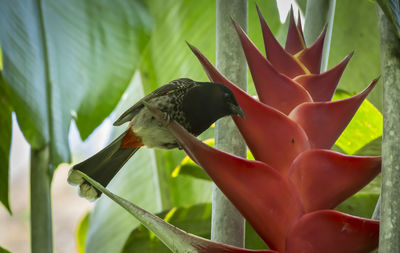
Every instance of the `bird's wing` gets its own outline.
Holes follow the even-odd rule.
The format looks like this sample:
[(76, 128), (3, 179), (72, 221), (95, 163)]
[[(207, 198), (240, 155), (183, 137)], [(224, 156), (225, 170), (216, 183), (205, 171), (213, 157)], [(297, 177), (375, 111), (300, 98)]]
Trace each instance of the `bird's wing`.
[(123, 113), (113, 124), (115, 126), (119, 126), (123, 124), (132, 120), (133, 118), (143, 107), (142, 101), (148, 101), (152, 99), (153, 98), (166, 95), (174, 92), (178, 89), (187, 88), (192, 85), (195, 85), (195, 82), (192, 84), (184, 82), (185, 83), (173, 81), (169, 83), (160, 87), (147, 95), (140, 100), (135, 104)]

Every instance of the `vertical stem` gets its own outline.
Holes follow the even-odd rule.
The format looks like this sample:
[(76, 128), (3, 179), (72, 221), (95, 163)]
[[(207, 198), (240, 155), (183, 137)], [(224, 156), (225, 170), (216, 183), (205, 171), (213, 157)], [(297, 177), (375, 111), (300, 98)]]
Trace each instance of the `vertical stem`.
[(322, 31), (324, 26), (328, 25), (324, 43), (323, 55), (321, 65), (321, 72), (325, 71), (327, 70), (331, 38), (334, 18), (336, 4), (336, 0), (308, 0), (306, 10), (305, 23), (304, 27), (305, 27), (304, 35), (305, 37), (306, 45), (309, 46), (315, 41)]
[[(217, 12), (216, 43), (217, 59), (216, 61), (217, 67), (225, 76), (244, 90), (247, 90), (247, 67), (245, 57), (236, 33), (231, 22), (231, 17), (247, 32), (247, 0), (217, 0), (216, 7)], [(213, 201), (212, 212), (212, 224), (211, 239), (213, 240), (240, 247), (244, 247), (244, 237), (245, 225), (243, 217), (219, 189), (214, 185), (212, 201)], [(215, 135), (217, 148), (243, 157), (246, 157), (246, 145), (240, 133), (231, 118), (223, 118), (216, 123)]]
[(31, 209), (31, 249), (32, 253), (52, 253), (53, 251), (52, 225), (51, 202), (51, 174), (49, 168), (49, 149), (47, 145), (45, 148), (39, 150), (35, 149), (31, 149), (31, 173), (30, 177)]
[(400, 252), (400, 177), (400, 102), (399, 98), (400, 96), (400, 40), (396, 35), (392, 25), (382, 11), (378, 6), (378, 20), (380, 39), (380, 46), (382, 73), (383, 89), (383, 129), (382, 152), (382, 166), (381, 219), (380, 237), (379, 252), (383, 253), (396, 252)]

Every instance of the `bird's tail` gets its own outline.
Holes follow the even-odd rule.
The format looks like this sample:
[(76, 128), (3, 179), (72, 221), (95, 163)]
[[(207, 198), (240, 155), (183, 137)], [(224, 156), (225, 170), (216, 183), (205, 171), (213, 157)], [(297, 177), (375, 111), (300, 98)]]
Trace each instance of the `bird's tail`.
[(132, 148), (121, 148), (121, 145), (127, 132), (124, 132), (109, 145), (88, 159), (80, 163), (73, 166), (70, 170), (68, 178), (68, 182), (73, 185), (80, 185), (80, 195), (91, 200), (95, 200), (102, 194), (98, 191), (78, 174), (74, 172), (78, 170), (83, 172), (101, 184), (105, 187), (129, 159), (140, 147)]

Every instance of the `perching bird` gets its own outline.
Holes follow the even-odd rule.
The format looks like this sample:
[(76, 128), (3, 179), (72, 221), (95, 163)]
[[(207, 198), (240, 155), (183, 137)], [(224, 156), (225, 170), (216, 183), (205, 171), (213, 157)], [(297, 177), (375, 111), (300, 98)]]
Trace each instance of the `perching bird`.
[(162, 111), (171, 119), (175, 120), (191, 133), (196, 136), (200, 134), (219, 118), (230, 115), (239, 115), (244, 118), (244, 113), (238, 104), (236, 99), (230, 89), (218, 83), (201, 82), (197, 82), (187, 78), (182, 78), (173, 81), (155, 90), (143, 98), (126, 111), (114, 122), (114, 126), (119, 126), (129, 121), (129, 128), (121, 135), (105, 148), (86, 160), (72, 167), (68, 179), (69, 184), (80, 185), (80, 195), (86, 198), (94, 200), (100, 196), (100, 193), (77, 173), (74, 173), (75, 170), (80, 170), (100, 183), (105, 187), (129, 159), (140, 147), (145, 146), (152, 148), (171, 149), (179, 146), (175, 139), (161, 122), (157, 121), (146, 107), (141, 103), (144, 101)]

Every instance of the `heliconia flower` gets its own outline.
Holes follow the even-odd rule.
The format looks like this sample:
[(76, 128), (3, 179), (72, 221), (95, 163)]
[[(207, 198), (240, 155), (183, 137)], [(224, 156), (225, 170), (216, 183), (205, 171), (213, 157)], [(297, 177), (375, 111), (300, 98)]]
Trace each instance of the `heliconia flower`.
[(223, 76), (198, 49), (189, 45), (201, 63), (211, 81), (223, 84), (232, 90), (245, 114), (245, 119), (232, 116), (256, 161), (250, 161), (218, 150), (208, 146), (199, 141), (174, 122), (167, 125), (188, 155), (208, 173), (211, 178), (251, 224), (260, 236), (273, 251), (285, 252), (368, 252), (378, 246), (379, 222), (353, 216), (330, 210), (362, 188), (380, 172), (381, 158), (373, 156), (365, 157), (344, 155), (329, 150), (350, 121), (365, 98), (377, 83), (376, 79), (362, 92), (352, 97), (336, 101), (330, 101), (342, 74), (351, 57), (352, 53), (336, 66), (324, 73), (320, 73), (323, 44), (326, 28), (312, 46), (306, 48), (300, 22), (297, 26), (291, 13), (288, 37), (285, 48), (280, 45), (272, 34), (258, 9), (263, 34), (267, 57), (260, 52), (238, 25), (234, 24), (243, 48), (260, 101), (253, 98)]

